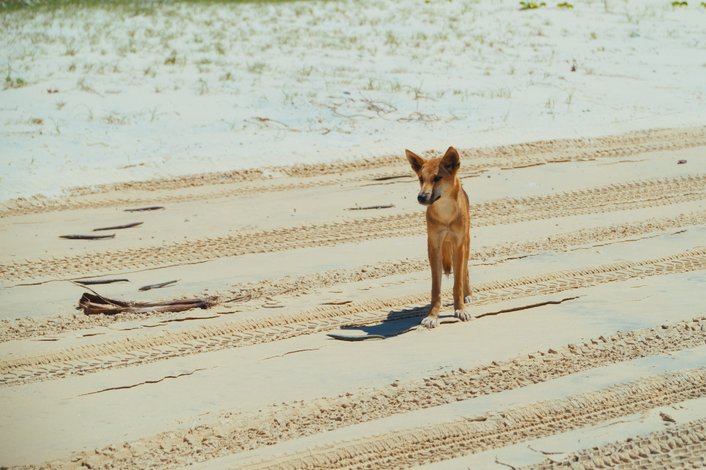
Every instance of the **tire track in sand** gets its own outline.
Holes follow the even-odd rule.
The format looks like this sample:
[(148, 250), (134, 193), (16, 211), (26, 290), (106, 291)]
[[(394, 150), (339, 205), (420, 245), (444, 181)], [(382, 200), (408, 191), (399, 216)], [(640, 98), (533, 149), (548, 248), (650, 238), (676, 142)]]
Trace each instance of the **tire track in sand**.
[[(0, 266), (0, 279), (19, 280), (53, 277), (67, 274), (112, 273), (122, 270), (191, 263), (247, 254), (276, 252), (308, 247), (327, 246), (375, 239), (397, 237), (424, 233), (424, 214), (420, 210), (415, 212), (332, 223), (302, 226), (173, 243), (163, 246), (108, 251), (58, 258), (29, 260)], [(509, 198), (471, 205), (472, 226), (497, 225), (567, 216), (625, 210), (674, 204), (706, 198), (706, 175), (639, 181), (549, 195), (521, 198)]]
[(660, 431), (622, 441), (569, 454), (553, 460), (547, 460), (541, 464), (522, 468), (528, 470), (547, 470), (559, 468), (570, 468), (574, 470), (586, 470), (600, 468), (640, 469), (653, 468), (686, 468), (701, 469), (706, 468), (706, 419), (700, 419)]
[[(123, 367), (205, 352), (275, 341), (327, 331), (347, 325), (361, 325), (424, 316), (426, 309), (427, 293), (384, 299), (376, 299), (344, 305), (322, 306), (311, 310), (259, 320), (249, 320), (202, 326), (182, 331), (141, 338), (129, 338), (65, 349), (59, 352), (11, 359), (0, 362), (0, 385), (8, 385), (80, 375), (116, 367)], [(549, 294), (580, 288), (653, 276), (687, 272), (706, 269), (706, 249), (695, 249), (672, 256), (633, 262), (625, 262), (591, 267), (575, 271), (566, 271), (478, 285), (473, 295), (473, 304), (480, 305), (525, 297)]]
[[(233, 196), (241, 196), (251, 188), (259, 191), (288, 191), (319, 186), (343, 184), (368, 179), (395, 177), (407, 169), (405, 158), (401, 154), (348, 162), (341, 162), (302, 166), (289, 166), (202, 174), (180, 177), (75, 188), (72, 192), (72, 197), (54, 200), (41, 198), (19, 199), (5, 204), (5, 208), (0, 209), (0, 218), (34, 213), (119, 206), (173, 203)], [(493, 169), (517, 169), (551, 163), (589, 161), (662, 151), (673, 151), (706, 145), (706, 127), (685, 129), (655, 129), (614, 136), (577, 139), (560, 139), (539, 141), (486, 148), (461, 149), (462, 158), (468, 162), (463, 165), (464, 174), (475, 174)], [(179, 195), (171, 194), (92, 200), (80, 200), (79, 196), (98, 195), (112, 192), (135, 191), (168, 191), (248, 182), (259, 181), (260, 185), (242, 185), (237, 188)], [(306, 180), (297, 182), (281, 183), (267, 175), (279, 174)], [(333, 176), (348, 173), (375, 172), (369, 175)], [(430, 156), (440, 153), (424, 152)], [(387, 168), (387, 172), (380, 171)]]
[(70, 460), (52, 462), (49, 468), (60, 468), (70, 462), (83, 462), (97, 454), (103, 455), (119, 466), (145, 468), (155, 465), (184, 465), (269, 445), (276, 443), (388, 417), (393, 415), (461, 401), (543, 382), (595, 368), (648, 356), (663, 354), (703, 345), (706, 338), (706, 317), (700, 316), (692, 319), (664, 325), (590, 339), (580, 344), (572, 344), (468, 369), (463, 368), (437, 375), (315, 400), (305, 403), (298, 401), (269, 406), (257, 413), (224, 413), (211, 424), (164, 432), (129, 443), (118, 449), (112, 446), (95, 452), (91, 450), (75, 454)]
[(622, 416), (703, 396), (706, 392), (706, 367), (651, 377), (593, 392), (503, 410), (443, 423), (402, 430), (312, 449), (259, 462), (241, 464), (240, 468), (258, 469), (275, 468), (341, 469), (366, 467), (373, 468), (407, 468), (427, 463), (432, 463), (545, 436), (557, 434)]
[[(628, 241), (680, 229), (706, 221), (706, 210), (665, 218), (653, 218), (638, 222), (613, 225), (557, 234), (538, 240), (507, 243), (472, 251), (471, 263), (500, 262), (504, 260), (530, 256), (547, 251), (571, 251), (589, 247)], [(324, 288), (342, 284), (383, 278), (392, 274), (408, 274), (429, 269), (426, 257), (363, 266), (353, 269), (341, 269), (300, 276), (270, 279), (238, 285), (212, 295), (219, 299), (245, 299), (251, 301), (267, 297), (303, 295), (315, 288)], [(119, 322), (144, 319), (144, 314), (118, 314), (113, 316), (101, 315), (60, 315), (44, 319), (23, 318), (0, 321), (0, 342), (67, 332), (98, 326), (108, 327)], [(167, 318), (174, 315), (169, 313), (153, 313), (149, 318)]]
[[(483, 148), (468, 148), (460, 150), (461, 156), (472, 165), (479, 160), (496, 160), (510, 168), (520, 168), (540, 163), (593, 160), (599, 158), (615, 157), (664, 150), (677, 150), (706, 144), (706, 127), (681, 129), (657, 129), (638, 131), (621, 135), (613, 135), (590, 138), (557, 139), (545, 140)], [(346, 161), (308, 165), (283, 166), (251, 170), (240, 170), (218, 173), (210, 173), (173, 178), (146, 181), (112, 184), (86, 188), (77, 188), (75, 192), (79, 194), (92, 194), (133, 189), (140, 189), (149, 191), (229, 183), (235, 181), (246, 181), (256, 178), (267, 179), (267, 174), (281, 174), (292, 177), (310, 178), (320, 176), (392, 168), (407, 168), (406, 162), (401, 153), (386, 156), (346, 162)], [(432, 157), (444, 153), (440, 151), (424, 151), (423, 156)]]

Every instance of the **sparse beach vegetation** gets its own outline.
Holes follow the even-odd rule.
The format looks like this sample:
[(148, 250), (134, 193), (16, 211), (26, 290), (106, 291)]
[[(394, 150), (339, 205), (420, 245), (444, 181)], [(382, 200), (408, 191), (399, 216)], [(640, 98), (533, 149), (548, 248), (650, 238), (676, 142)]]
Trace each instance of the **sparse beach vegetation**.
[(538, 9), (547, 5), (545, 4), (547, 3), (543, 2), (520, 1), (519, 3), (520, 7), (520, 10), (529, 10)]
[[(83, 131), (113, 132), (119, 121), (122, 134), (137, 133), (145, 115), (161, 116), (147, 121), (179, 135), (166, 144), (183, 164), (191, 144), (185, 140), (194, 127), (188, 122), (234, 122), (242, 132), (250, 129), (279, 155), (285, 139), (298, 138), (305, 147), (320, 138), (311, 123), (327, 122), (331, 135), (364, 135), (364, 146), (373, 145), (375, 134), (419, 136), (431, 130), (461, 133), (462, 115), (480, 129), (491, 129), (498, 122), (509, 128), (547, 116), (546, 102), (563, 103), (567, 94), (586, 86), (585, 76), (605, 82), (608, 89), (622, 86), (614, 77), (636, 81), (658, 66), (641, 63), (617, 72), (610, 61), (618, 43), (630, 36), (630, 48), (644, 49), (649, 41), (661, 41), (677, 49), (705, 45), (679, 23), (684, 18), (665, 18), (680, 11), (664, 1), (618, 7), (618, 2), (608, 2), (617, 15), (606, 17), (601, 1), (578, 5), (571, 2), (524, 2), (520, 6), (541, 11), (533, 16), (518, 11), (517, 3), (503, 6), (461, 2), (379, 5), (374, 8), (337, 1), (133, 1), (51, 1), (2, 3), (0, 18), (6, 37), (4, 92), (31, 93), (33, 99), (50, 89), (58, 89), (64, 106), (53, 100), (42, 112), (47, 123), (51, 117), (61, 123), (62, 135), (80, 140)], [(583, 119), (579, 102), (590, 98), (576, 92), (569, 106), (553, 106), (552, 125)], [(212, 134), (206, 153), (213, 154), (233, 136), (219, 133), (207, 125)], [(144, 159), (162, 153), (165, 140), (145, 138)], [(638, 107), (625, 100), (615, 108), (627, 120)], [(343, 139), (338, 149), (318, 152), (336, 158), (346, 153)], [(253, 120), (266, 108), (268, 126)], [(384, 113), (361, 98), (387, 104)], [(75, 113), (78, 105), (85, 109), (66, 121), (67, 111)], [(290, 123), (290, 128), (271, 126), (274, 121)], [(116, 111), (122, 119), (100, 119)], [(409, 120), (410, 116), (437, 116), (433, 119)], [(581, 60), (581, 68), (570, 66), (577, 57)], [(29, 123), (30, 112), (17, 122)], [(316, 144), (327, 148), (335, 139)], [(401, 28), (400, 18), (413, 26)], [(426, 21), (444, 16), (450, 21)]]
[[(670, 0), (551, 2), (499, 2), (492, 0), (186, 1), (0, 0), (0, 205), (1, 381), (0, 455), (8, 468), (119, 468), (291, 466), (408, 467), (445, 462), (448, 468), (520, 468), (590, 462), (643, 464), (645, 454), (665, 467), (703, 463), (703, 442), (690, 438), (706, 430), (706, 372), (704, 368), (706, 317), (699, 311), (706, 273), (706, 150), (703, 10), (696, 2), (672, 7)], [(419, 185), (403, 149), (440, 157), (451, 144), (461, 153), (431, 179), (441, 213), (453, 207), (457, 174), (469, 196), (471, 219), (471, 324), (455, 322), (450, 281), (442, 280), (442, 315), (436, 332), (415, 327), (428, 311), (430, 276), (423, 209), (417, 204)]]

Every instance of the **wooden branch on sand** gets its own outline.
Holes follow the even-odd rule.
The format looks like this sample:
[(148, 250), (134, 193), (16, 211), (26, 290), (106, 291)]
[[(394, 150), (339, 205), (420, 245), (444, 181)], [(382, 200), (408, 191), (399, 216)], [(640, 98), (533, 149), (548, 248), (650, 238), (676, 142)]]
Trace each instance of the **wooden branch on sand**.
[(119, 279), (97, 279), (75, 280), (74, 282), (83, 286), (90, 285), (99, 285), (115, 283), (120, 282), (131, 282), (125, 278), (121, 278)]
[(95, 231), (107, 231), (125, 229), (134, 227), (139, 226), (143, 224), (143, 222), (135, 222), (133, 223), (132, 223), (107, 227), (96, 228), (92, 230)]
[(146, 211), (161, 210), (166, 208), (163, 206), (145, 206), (147, 207), (132, 208), (128, 209), (124, 209), (124, 211), (129, 212), (137, 212)]
[(111, 315), (121, 313), (144, 313), (167, 312), (178, 312), (188, 310), (195, 308), (207, 309), (213, 305), (213, 301), (206, 299), (191, 299), (155, 302), (121, 301), (104, 297), (99, 294), (95, 293), (85, 293), (80, 297), (78, 309), (82, 309), (85, 315), (102, 314)]
[(59, 236), (60, 238), (74, 240), (94, 240), (107, 239), (111, 239), (115, 238), (115, 234), (108, 235), (63, 235)]
[(172, 280), (170, 281), (148, 285), (143, 286), (139, 288), (140, 291), (144, 291), (161, 288), (169, 286), (179, 281), (177, 280)]

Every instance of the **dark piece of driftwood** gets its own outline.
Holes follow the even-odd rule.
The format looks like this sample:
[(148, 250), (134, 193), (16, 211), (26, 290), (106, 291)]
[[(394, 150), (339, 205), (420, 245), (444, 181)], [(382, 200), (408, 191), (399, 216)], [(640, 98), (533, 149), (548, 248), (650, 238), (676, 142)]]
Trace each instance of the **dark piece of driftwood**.
[(111, 315), (121, 313), (144, 313), (167, 312), (178, 312), (198, 308), (205, 309), (210, 307), (213, 303), (207, 299), (191, 299), (156, 302), (147, 302), (123, 301), (107, 298), (97, 294), (85, 293), (80, 297), (78, 309), (82, 309), (84, 313), (88, 315), (99, 314)]
[(121, 282), (130, 282), (129, 280), (124, 278), (119, 278), (121, 279), (107, 279), (85, 280), (75, 280), (76, 283), (83, 285), (94, 285), (107, 284)]
[(395, 206), (393, 204), (389, 204), (387, 205), (380, 205), (361, 207), (356, 207), (348, 208), (348, 210), (367, 210), (384, 209), (391, 208)]
[(65, 239), (78, 240), (91, 240), (106, 239), (110, 239), (115, 238), (115, 234), (111, 234), (107, 235), (62, 235), (58, 237)]
[(127, 209), (124, 209), (124, 211), (129, 212), (135, 212), (148, 211), (165, 209), (165, 207), (163, 206), (148, 206), (144, 207)]
[(138, 226), (143, 224), (143, 222), (135, 222), (133, 223), (127, 224), (114, 226), (97, 228), (93, 229), (94, 233), (96, 231), (102, 231), (117, 230), (130, 228)]
[(178, 280), (172, 280), (170, 281), (148, 285), (143, 286), (138, 289), (141, 291), (145, 291), (153, 289), (156, 289), (168, 286), (178, 282)]
[(371, 179), (374, 181), (386, 181), (394, 179), (409, 178), (413, 175), (405, 174), (403, 175), (384, 176), (375, 178)]

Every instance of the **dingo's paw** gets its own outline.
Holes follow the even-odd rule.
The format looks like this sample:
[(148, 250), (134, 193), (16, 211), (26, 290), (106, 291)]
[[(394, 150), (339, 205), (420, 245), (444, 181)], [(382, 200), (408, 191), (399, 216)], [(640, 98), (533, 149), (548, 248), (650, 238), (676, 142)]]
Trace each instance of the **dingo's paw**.
[(421, 325), (425, 326), (427, 328), (434, 328), (438, 326), (438, 317), (427, 316), (421, 321)]
[(464, 297), (464, 301), (466, 304), (470, 304), (472, 299), (471, 295), (468, 295)]
[(473, 319), (474, 317), (470, 314), (465, 311), (466, 310), (462, 310), (458, 309), (460, 310), (455, 310), (454, 315), (462, 321), (468, 321)]

